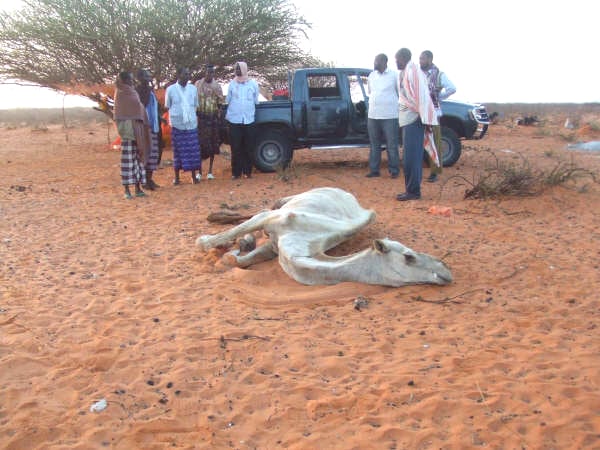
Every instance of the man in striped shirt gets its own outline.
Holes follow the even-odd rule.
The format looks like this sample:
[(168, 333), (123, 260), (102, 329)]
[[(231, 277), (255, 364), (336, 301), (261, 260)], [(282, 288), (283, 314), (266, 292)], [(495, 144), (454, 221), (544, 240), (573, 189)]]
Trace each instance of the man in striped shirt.
[(399, 77), (399, 124), (402, 128), (403, 135), (405, 192), (396, 196), (398, 201), (418, 200), (421, 196), (422, 167), (424, 147), (436, 165), (440, 164), (435, 147), (433, 136), (432, 126), (438, 124), (438, 118), (431, 98), (427, 79), (424, 73), (418, 65), (411, 61), (412, 54), (408, 48), (402, 48), (395, 55), (397, 66), (400, 72)]

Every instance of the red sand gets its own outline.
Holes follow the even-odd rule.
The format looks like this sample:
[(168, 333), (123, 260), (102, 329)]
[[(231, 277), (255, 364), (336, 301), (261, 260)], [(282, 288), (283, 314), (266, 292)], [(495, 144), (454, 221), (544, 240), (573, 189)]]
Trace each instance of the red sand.
[[(599, 171), (599, 155), (567, 153), (559, 129), (545, 135), (536, 129), (495, 125), (484, 141), (467, 143), (459, 164), (446, 170), (437, 184), (424, 183), (422, 201), (401, 203), (393, 199), (402, 189), (403, 179), (365, 179), (367, 150), (298, 151), (289, 183), (279, 180), (277, 174), (257, 174), (250, 180), (231, 181), (228, 159), (217, 157), (215, 179), (192, 185), (186, 173), (181, 186), (173, 187), (171, 168), (159, 169), (155, 178), (162, 188), (143, 199), (123, 200), (119, 177), (119, 153), (108, 148), (105, 125), (91, 125), (69, 130), (69, 144), (61, 127), (35, 133), (26, 129), (2, 130), (0, 196), (0, 447), (4, 449), (161, 449), (165, 448), (306, 449), (565, 449), (600, 448), (599, 267), (600, 252), (599, 187), (583, 179), (576, 187), (556, 187), (537, 197), (481, 201), (463, 200), (466, 182), (482, 171), (489, 147), (503, 158), (527, 157), (536, 167), (550, 167), (560, 158), (573, 158), (578, 165)], [(227, 205), (246, 215), (269, 207), (277, 198), (321, 186), (338, 186), (355, 194), (363, 206), (376, 210), (378, 219), (337, 253), (363, 249), (373, 238), (389, 236), (419, 251), (445, 258), (456, 280), (448, 287), (420, 286), (393, 288), (346, 283), (335, 286), (304, 287), (286, 276), (275, 260), (244, 270), (226, 268), (216, 251), (202, 253), (194, 244), (197, 235), (218, 232), (228, 226), (209, 224), (205, 217)], [(104, 397), (109, 405), (103, 412), (90, 412), (90, 405)], [(352, 305), (359, 295), (371, 300), (360, 312)], [(429, 214), (432, 208), (448, 208), (449, 214)]]

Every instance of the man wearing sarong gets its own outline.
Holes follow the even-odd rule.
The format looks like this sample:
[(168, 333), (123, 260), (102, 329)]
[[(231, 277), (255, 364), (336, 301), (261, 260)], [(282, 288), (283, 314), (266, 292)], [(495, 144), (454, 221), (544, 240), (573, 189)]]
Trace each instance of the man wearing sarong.
[(230, 83), (228, 88), (227, 99), (228, 106), (226, 115), (226, 119), (229, 123), (229, 129), (231, 149), (232, 179), (238, 179), (243, 175), (247, 178), (251, 177), (253, 161), (252, 157), (255, 144), (255, 106), (258, 102), (259, 94), (259, 87), (256, 81), (248, 77), (248, 70), (246, 62), (237, 62), (234, 67), (236, 77)]
[(177, 72), (177, 82), (167, 88), (166, 93), (165, 107), (169, 110), (169, 120), (171, 127), (171, 133), (173, 152), (173, 164), (175, 177), (173, 181), (174, 185), (180, 185), (180, 170), (190, 171), (193, 184), (199, 183), (195, 172), (201, 170), (201, 164), (200, 147), (198, 137), (196, 112), (198, 105), (197, 89), (193, 84), (189, 84), (190, 72), (188, 68), (180, 68)]
[(424, 148), (427, 151), (436, 165), (440, 164), (435, 147), (432, 126), (438, 124), (437, 115), (430, 94), (426, 76), (419, 66), (411, 61), (411, 53), (409, 49), (403, 47), (395, 55), (397, 66), (400, 71), (399, 78), (399, 124), (402, 128), (404, 152), (404, 164), (405, 192), (397, 195), (396, 199), (400, 201), (417, 200), (421, 198), (421, 190), (423, 155)]
[[(427, 77), (430, 93), (438, 119), (442, 116), (441, 101), (446, 99), (457, 91), (455, 87), (443, 71), (442, 73), (437, 66), (433, 63), (433, 52), (426, 50), (421, 53), (419, 60), (420, 66)], [(427, 152), (425, 154), (430, 170), (430, 174), (426, 181), (431, 182), (435, 182), (442, 171), (443, 164), (441, 152), (441, 125), (433, 125), (433, 131), (436, 149), (438, 153), (439, 165), (434, 165)]]
[(209, 159), (209, 165), (207, 179), (215, 179), (212, 172), (215, 155), (220, 154), (220, 106), (224, 101), (223, 91), (220, 85), (214, 78), (214, 66), (208, 65), (205, 70), (205, 76), (195, 83), (198, 93), (199, 104), (198, 111), (198, 128), (202, 159)]
[(126, 199), (133, 199), (129, 186), (135, 184), (135, 196), (140, 197), (145, 196), (140, 184), (146, 184), (145, 170), (143, 166), (144, 155), (150, 150), (150, 136), (146, 111), (134, 87), (133, 75), (129, 72), (121, 72), (117, 78), (113, 113), (119, 135), (121, 139), (121, 177), (124, 188), (124, 195)]
[(160, 130), (159, 113), (159, 108), (158, 101), (153, 89), (152, 81), (152, 77), (149, 71), (141, 68), (137, 73), (137, 78), (138, 82), (136, 88), (141, 101), (146, 110), (149, 124), (151, 139), (149, 152), (146, 153), (146, 158), (144, 162), (146, 174), (146, 184), (142, 187), (153, 190), (160, 186), (153, 181), (153, 172), (157, 169), (159, 160), (159, 134)]

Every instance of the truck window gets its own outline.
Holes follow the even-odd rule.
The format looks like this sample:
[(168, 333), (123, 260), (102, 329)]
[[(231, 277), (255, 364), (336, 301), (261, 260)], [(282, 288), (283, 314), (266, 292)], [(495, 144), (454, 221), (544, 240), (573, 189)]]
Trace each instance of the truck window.
[(354, 106), (354, 109), (358, 118), (367, 118), (367, 91), (368, 77), (364, 75), (350, 74), (352, 75), (348, 75), (348, 83), (350, 90), (350, 94), (351, 100)]
[(336, 75), (310, 75), (307, 77), (309, 92), (309, 96), (311, 99), (318, 98), (340, 98), (340, 89)]
[(368, 83), (368, 77), (366, 76), (348, 75), (348, 81), (350, 89), (350, 95), (353, 103), (355, 104), (365, 100), (367, 87)]

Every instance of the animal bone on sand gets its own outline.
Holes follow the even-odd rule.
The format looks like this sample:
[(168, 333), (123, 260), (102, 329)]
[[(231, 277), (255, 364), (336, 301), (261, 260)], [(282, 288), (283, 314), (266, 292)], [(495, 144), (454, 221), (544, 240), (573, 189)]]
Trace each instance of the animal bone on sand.
[(375, 212), (363, 209), (353, 195), (340, 189), (327, 187), (314, 189), (300, 194), (284, 198), (277, 202), (278, 209), (262, 211), (250, 219), (220, 234), (200, 236), (195, 242), (205, 250), (225, 245), (244, 234), (263, 229), (269, 237), (267, 241), (246, 255), (240, 255), (239, 250), (228, 252), (227, 257), (239, 267), (246, 267), (278, 256), (280, 265), (287, 274), (299, 282), (308, 285), (331, 284), (348, 281), (390, 286), (427, 283), (445, 285), (452, 281), (450, 270), (443, 262), (429, 255), (416, 252), (400, 243), (386, 238), (374, 240), (372, 246), (360, 252), (340, 257), (327, 256), (325, 252), (352, 237), (375, 218)]

